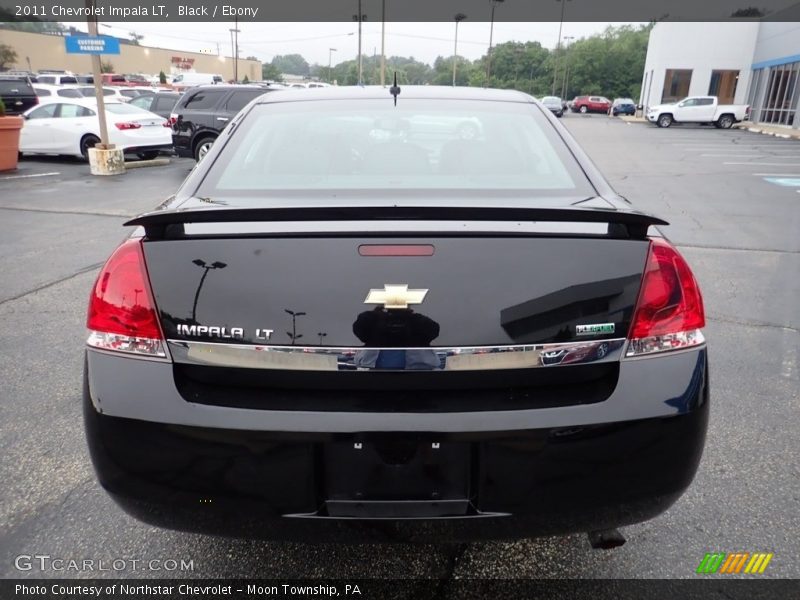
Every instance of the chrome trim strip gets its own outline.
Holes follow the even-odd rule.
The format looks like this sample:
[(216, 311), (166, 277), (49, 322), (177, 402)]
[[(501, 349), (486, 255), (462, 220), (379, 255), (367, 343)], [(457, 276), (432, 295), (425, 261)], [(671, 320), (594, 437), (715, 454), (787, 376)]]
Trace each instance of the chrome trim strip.
[[(175, 363), (226, 367), (310, 371), (474, 371), (549, 367), (580, 364), (613, 362), (621, 360), (626, 338), (616, 338), (603, 340), (542, 344), (460, 347), (383, 348), (299, 346), (278, 346), (168, 340), (167, 344)], [(396, 363), (401, 360), (404, 366), (380, 367), (376, 366), (381, 359)], [(389, 354), (381, 357), (381, 351)]]

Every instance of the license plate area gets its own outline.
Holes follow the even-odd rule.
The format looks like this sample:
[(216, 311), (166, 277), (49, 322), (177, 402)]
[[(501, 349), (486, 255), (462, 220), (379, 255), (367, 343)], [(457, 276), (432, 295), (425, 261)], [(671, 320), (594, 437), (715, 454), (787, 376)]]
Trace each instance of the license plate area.
[(350, 441), (325, 444), (323, 448), (323, 463), (325, 476), (324, 493), (327, 513), (331, 516), (371, 518), (389, 517), (394, 518), (463, 515), (469, 510), (470, 484), (470, 444), (423, 441), (418, 439), (389, 438), (376, 441)]

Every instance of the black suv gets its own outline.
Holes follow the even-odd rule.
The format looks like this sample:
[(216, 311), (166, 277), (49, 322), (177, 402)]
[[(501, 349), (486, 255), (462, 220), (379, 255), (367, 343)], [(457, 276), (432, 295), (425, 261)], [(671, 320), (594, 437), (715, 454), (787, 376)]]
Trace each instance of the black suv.
[(216, 84), (199, 86), (189, 89), (175, 106), (170, 116), (173, 132), (172, 136), (174, 149), (179, 156), (193, 157), (198, 161), (203, 158), (226, 124), (245, 106), (252, 100), (272, 90), (248, 85), (224, 85)]
[(38, 98), (34, 90), (28, 77), (10, 76), (0, 74), (0, 96), (5, 107), (5, 111), (7, 115), (18, 115), (38, 104)]

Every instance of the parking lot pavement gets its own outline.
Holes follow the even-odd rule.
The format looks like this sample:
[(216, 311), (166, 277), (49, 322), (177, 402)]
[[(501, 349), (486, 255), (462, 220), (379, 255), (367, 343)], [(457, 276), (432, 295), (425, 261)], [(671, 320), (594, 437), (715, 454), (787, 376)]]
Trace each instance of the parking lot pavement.
[[(442, 545), (336, 545), (278, 544), (217, 538), (159, 530), (136, 522), (122, 513), (95, 483), (85, 448), (80, 415), (82, 353), (86, 299), (98, 266), (124, 233), (120, 226), (124, 217), (150, 208), (170, 193), (192, 167), (192, 161), (174, 161), (170, 166), (133, 171), (117, 179), (89, 178), (85, 164), (53, 161), (23, 161), (24, 173), (57, 172), (61, 175), (0, 180), (0, 237), (4, 282), (0, 299), (0, 482), (0, 577), (37, 576), (163, 577), (164, 571), (19, 573), (13, 565), (15, 555), (43, 553), (56, 557), (194, 560), (194, 571), (169, 575), (197, 577), (692, 577), (705, 552), (767, 551), (775, 554), (764, 576), (799, 577), (800, 509), (797, 432), (800, 427), (798, 350), (800, 338), (800, 198), (796, 188), (768, 181), (761, 173), (794, 171), (765, 163), (789, 163), (800, 145), (746, 132), (694, 127), (655, 128), (600, 116), (569, 115), (562, 120), (616, 187), (640, 209), (656, 213), (672, 223), (665, 231), (688, 257), (703, 287), (708, 316), (707, 334), (711, 350), (712, 415), (706, 451), (693, 487), (667, 513), (649, 522), (624, 529), (629, 543), (611, 552), (591, 551), (584, 535), (501, 543)], [(740, 159), (729, 157), (726, 150), (758, 155)], [(706, 144), (720, 149), (700, 150)]]

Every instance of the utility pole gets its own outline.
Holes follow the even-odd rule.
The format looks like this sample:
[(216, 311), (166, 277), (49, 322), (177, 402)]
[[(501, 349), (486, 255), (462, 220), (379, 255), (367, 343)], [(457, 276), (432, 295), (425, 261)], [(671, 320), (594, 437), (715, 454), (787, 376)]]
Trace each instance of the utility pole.
[(458, 26), (461, 21), (466, 19), (468, 17), (462, 13), (458, 13), (454, 16), (455, 24), (455, 35), (454, 48), (453, 69), (453, 73), (452, 84), (454, 88), (456, 85), (456, 75), (458, 55), (457, 53), (458, 33)]
[(332, 83), (332, 53), (337, 51), (337, 49), (335, 48), (329, 48), (329, 54), (328, 75), (328, 83)]
[(385, 6), (386, 0), (382, 0), (382, 11), (381, 42), (381, 59), (380, 78), (380, 82), (381, 86), (385, 86), (385, 70), (386, 66), (385, 57)]
[[(112, 149), (109, 143), (103, 88), (101, 68), (101, 59), (99, 54), (92, 54), (91, 58), (96, 101), (97, 103), (101, 143), (101, 149)], [(98, 36), (98, 30), (97, 17), (90, 16), (95, 14), (94, 5), (94, 0), (85, 0), (85, 4), (88, 16), (87, 23), (89, 35), (94, 36)]]
[(232, 55), (234, 62), (234, 81), (238, 83), (238, 34), (240, 31), (238, 28), (238, 16), (235, 19), (235, 27), (229, 30), (231, 33)]
[(555, 91), (557, 78), (559, 57), (558, 53), (560, 49), (562, 31), (565, 12), (566, 2), (571, 0), (556, 0), (557, 2), (561, 2), (561, 14), (557, 46), (554, 55), (554, 74), (551, 95), (555, 95)]
[(570, 49), (571, 45), (570, 41), (575, 39), (574, 36), (565, 36), (564, 39), (566, 41), (565, 60), (565, 73), (561, 93), (561, 97), (564, 101), (565, 96), (568, 92), (568, 84), (570, 64), (569, 62), (570, 54)]
[(353, 16), (354, 20), (358, 21), (358, 81), (357, 85), (363, 85), (363, 69), (362, 46), (362, 22), (366, 17), (362, 13), (362, 0), (358, 0), (358, 14)]
[(505, 0), (491, 0), (491, 16), (490, 31), (489, 46), (487, 58), (486, 85), (488, 87), (489, 85), (491, 70), (492, 49), (493, 33), (493, 29), (495, 8), (497, 4), (502, 2)]

